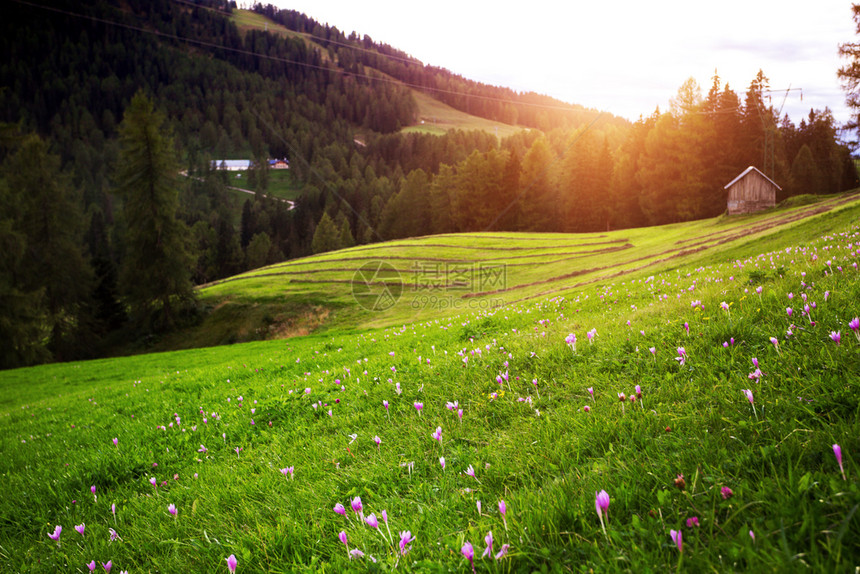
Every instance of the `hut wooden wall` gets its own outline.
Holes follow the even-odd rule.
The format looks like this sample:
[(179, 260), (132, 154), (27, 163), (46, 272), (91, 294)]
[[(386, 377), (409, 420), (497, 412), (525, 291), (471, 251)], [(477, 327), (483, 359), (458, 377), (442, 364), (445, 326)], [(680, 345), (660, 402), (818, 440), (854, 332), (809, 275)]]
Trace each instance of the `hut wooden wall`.
[(776, 194), (776, 187), (756, 171), (751, 171), (729, 188), (728, 199), (728, 214), (751, 213), (775, 206)]

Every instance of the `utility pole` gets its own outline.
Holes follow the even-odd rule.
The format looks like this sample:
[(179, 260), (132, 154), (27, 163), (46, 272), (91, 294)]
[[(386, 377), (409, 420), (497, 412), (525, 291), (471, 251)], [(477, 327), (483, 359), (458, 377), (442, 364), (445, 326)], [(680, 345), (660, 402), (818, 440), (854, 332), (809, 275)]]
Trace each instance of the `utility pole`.
[[(772, 113), (769, 121), (760, 108), (758, 109), (764, 132), (763, 172), (773, 180), (775, 176), (775, 138), (777, 127), (773, 120)], [(769, 102), (772, 103), (771, 98), (771, 94), (784, 92), (783, 100), (776, 115), (776, 123), (780, 120), (781, 116), (787, 97), (791, 91), (799, 91), (801, 103), (802, 101), (802, 88), (792, 88), (790, 83), (787, 89), (762, 89), (761, 94), (767, 93)], [(770, 109), (774, 109), (771, 104)]]

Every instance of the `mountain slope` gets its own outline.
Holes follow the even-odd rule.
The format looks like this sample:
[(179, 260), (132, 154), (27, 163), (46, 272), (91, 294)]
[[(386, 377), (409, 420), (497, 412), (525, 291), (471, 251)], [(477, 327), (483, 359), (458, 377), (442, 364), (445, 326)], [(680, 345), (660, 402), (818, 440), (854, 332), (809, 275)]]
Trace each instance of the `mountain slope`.
[[(199, 287), (200, 298), (211, 310), (200, 326), (165, 338), (155, 349), (183, 348), (291, 336), (335, 329), (376, 328), (448, 317), (462, 313), (503, 308), (512, 304), (609, 288), (610, 284), (633, 281), (683, 265), (716, 263), (744, 257), (785, 241), (788, 235), (798, 242), (819, 236), (828, 229), (860, 218), (860, 195), (837, 196), (809, 205), (773, 210), (760, 214), (595, 234), (551, 234), (497, 233), (440, 235), (361, 246), (272, 265)], [(624, 306), (624, 301), (607, 301), (608, 306)]]

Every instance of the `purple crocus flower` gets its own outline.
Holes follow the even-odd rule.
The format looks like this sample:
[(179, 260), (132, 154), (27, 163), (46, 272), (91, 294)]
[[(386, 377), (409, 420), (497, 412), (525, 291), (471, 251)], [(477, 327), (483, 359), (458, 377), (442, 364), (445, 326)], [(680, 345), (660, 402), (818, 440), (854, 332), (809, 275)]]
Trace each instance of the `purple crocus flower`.
[(474, 548), (470, 542), (466, 541), (462, 547), (461, 552), (465, 558), (469, 561), (471, 568), (472, 566), (473, 573), (475, 572), (474, 563)]
[(608, 494), (605, 490), (600, 490), (602, 491), (596, 492), (595, 499), (595, 504), (596, 510), (598, 514), (601, 519), (604, 514), (608, 514), (608, 510), (610, 503), (610, 498)]
[(670, 530), (670, 535), (674, 543), (677, 545), (679, 552), (683, 552), (682, 531)]
[(50, 538), (55, 541), (59, 544), (59, 540), (61, 535), (62, 530), (62, 526), (60, 525), (56, 525), (54, 532), (52, 534), (48, 534), (49, 538)]
[(75, 530), (81, 535), (83, 536), (85, 531), (85, 523), (80, 523), (82, 524), (76, 525), (74, 526)]
[(338, 503), (334, 506), (333, 510), (337, 513), (346, 516), (346, 510), (344, 506), (340, 503)]
[(412, 536), (410, 531), (400, 531), (400, 539), (399, 543), (401, 554), (404, 555), (408, 552), (409, 548), (407, 548), (407, 545), (414, 541), (416, 537), (412, 537)]
[(415, 402), (414, 404), (414, 408), (420, 413), (423, 408), (423, 403), (419, 402)]
[(441, 443), (442, 441), (442, 430), (440, 426), (438, 426), (433, 434), (432, 432), (432, 437), (436, 440)]
[(492, 556), (493, 537), (491, 531), (488, 532), (484, 539), (486, 546), (484, 551), (482, 555), (482, 558), (489, 556)]
[(842, 475), (844, 481), (846, 478), (843, 465), (841, 446), (835, 443), (832, 448)]
[(470, 464), (467, 469), (466, 468), (465, 474), (473, 478), (475, 478), (475, 471), (472, 465)]
[(237, 568), (238, 562), (234, 554), (229, 555), (226, 559), (229, 571), (233, 574), (235, 573)]
[(378, 520), (375, 514), (374, 515), (373, 513), (368, 516), (365, 519), (366, 524), (371, 527), (375, 529), (378, 529), (379, 525)]
[(114, 446), (118, 446), (118, 437), (117, 439), (116, 437), (112, 439)]
[(832, 341), (839, 345), (841, 344), (841, 331), (832, 331), (829, 335)]
[(171, 503), (172, 504), (169, 504), (167, 508), (169, 513), (174, 516), (178, 515), (177, 514), (177, 510), (175, 504)]
[(95, 560), (92, 560), (91, 562), (87, 564), (88, 569), (92, 572), (94, 572), (96, 567), (96, 563)]
[(446, 466), (446, 462), (444, 457), (440, 457), (439, 460), (439, 462), (443, 470), (444, 470)]
[(112, 561), (110, 560), (106, 563), (102, 563), (102, 565), (104, 569), (106, 572), (110, 572), (112, 568)]
[(750, 404), (754, 404), (754, 399), (752, 391), (749, 389), (743, 389), (742, 391), (745, 395), (748, 400), (749, 400)]
[(363, 509), (362, 501), (361, 500), (359, 496), (356, 496), (351, 502), (351, 506), (353, 511), (356, 513), (360, 513)]
[(507, 554), (510, 547), (510, 545), (506, 543), (507, 544), (503, 544), (499, 551), (494, 557), (497, 561), (498, 560), (502, 558)]
[(686, 361), (687, 355), (686, 351), (684, 347), (678, 347), (677, 350), (679, 356), (674, 359), (679, 362), (679, 366), (684, 366)]

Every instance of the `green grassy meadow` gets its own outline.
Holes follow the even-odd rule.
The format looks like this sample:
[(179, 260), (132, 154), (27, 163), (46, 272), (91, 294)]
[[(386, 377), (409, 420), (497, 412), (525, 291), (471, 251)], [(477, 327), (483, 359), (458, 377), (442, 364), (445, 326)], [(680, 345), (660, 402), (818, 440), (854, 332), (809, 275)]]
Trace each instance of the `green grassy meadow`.
[[(794, 572), (850, 572), (860, 561), (860, 422), (860, 335), (860, 208), (856, 196), (750, 216), (590, 235), (490, 234), (428, 237), (357, 248), (277, 265), (204, 288), (200, 298), (222, 308), (258, 309), (277, 302), (329, 313), (325, 327), (301, 337), (0, 372), (0, 474), (8, 494), (0, 500), (0, 565), (5, 572), (87, 572), (110, 561), (116, 572), (228, 572), (227, 557), (237, 558), (237, 572), (470, 572), (466, 542), (472, 545), (476, 572)], [(368, 262), (386, 261), (399, 274), (418, 272), (418, 289), (403, 279), (398, 303), (374, 312), (353, 299), (354, 274)], [(473, 289), (461, 273), (439, 277), (424, 262), (506, 266), (505, 283)], [(358, 299), (385, 306), (384, 289), (398, 285), (389, 269), (376, 266)]]
[[(295, 200), (303, 193), (303, 188), (295, 183), (289, 170), (285, 169), (269, 169), (268, 174), (269, 179), (265, 195), (270, 197), (280, 199)], [(247, 190), (250, 186), (248, 178), (248, 171), (228, 172), (228, 186)], [(252, 196), (246, 192), (235, 191), (237, 197), (243, 200)]]
[[(155, 349), (194, 347), (355, 328), (379, 328), (451, 316), (546, 298), (631, 275), (646, 277), (656, 271), (702, 261), (725, 261), (727, 257), (741, 258), (761, 252), (762, 246), (773, 250), (786, 242), (786, 233), (800, 241), (816, 239), (827, 229), (853, 221), (860, 215), (858, 196), (834, 196), (819, 202), (742, 217), (725, 217), (665, 226), (588, 234), (543, 234), (509, 233), (457, 234), (423, 237), (363, 246), (281, 263), (210, 284), (199, 290), (200, 301), (211, 310), (201, 325), (157, 343)], [(395, 298), (385, 301), (386, 287), (393, 287)], [(373, 274), (380, 269), (388, 270), (389, 276)]]
[(507, 137), (523, 130), (524, 128), (482, 118), (462, 112), (420, 91), (413, 90), (413, 95), (418, 105), (418, 112), (419, 120), (418, 124), (404, 128), (403, 132), (416, 132), (440, 135), (452, 129), (469, 130), (482, 130), (496, 135), (500, 138)]

